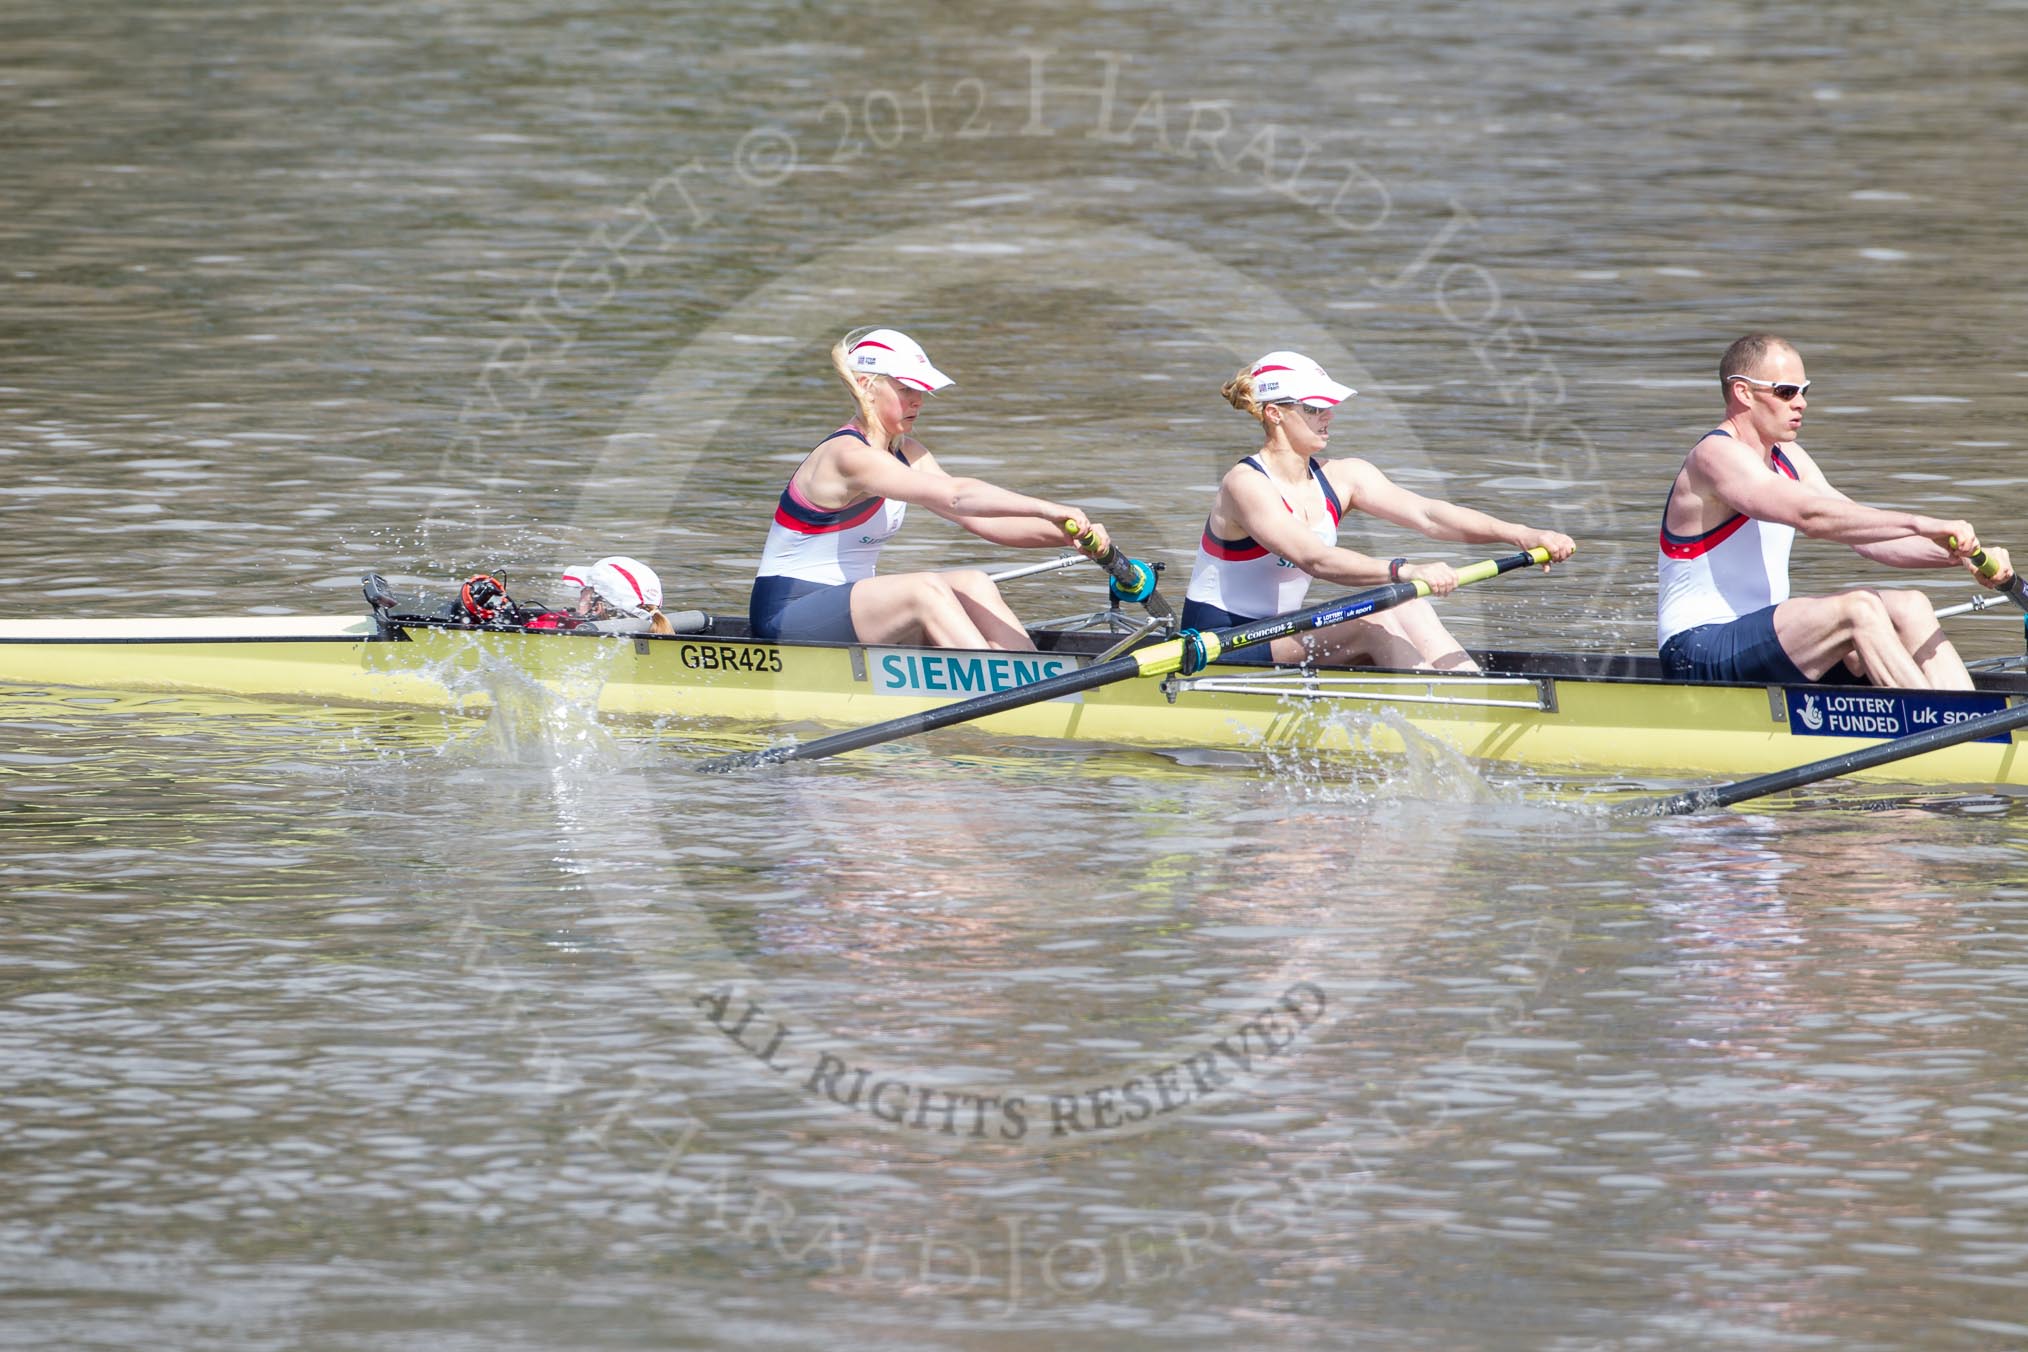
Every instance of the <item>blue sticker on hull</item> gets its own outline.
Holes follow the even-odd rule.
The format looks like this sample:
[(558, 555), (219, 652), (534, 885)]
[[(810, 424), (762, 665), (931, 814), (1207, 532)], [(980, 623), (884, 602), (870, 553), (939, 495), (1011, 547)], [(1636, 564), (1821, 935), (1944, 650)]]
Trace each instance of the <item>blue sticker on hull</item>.
[[(1980, 694), (1886, 692), (1861, 688), (1841, 689), (1785, 687), (1789, 728), (1794, 735), (1889, 739), (1919, 733), (2005, 709), (2005, 696)], [(2001, 733), (1978, 740), (2003, 743), (2011, 741), (2011, 734)]]

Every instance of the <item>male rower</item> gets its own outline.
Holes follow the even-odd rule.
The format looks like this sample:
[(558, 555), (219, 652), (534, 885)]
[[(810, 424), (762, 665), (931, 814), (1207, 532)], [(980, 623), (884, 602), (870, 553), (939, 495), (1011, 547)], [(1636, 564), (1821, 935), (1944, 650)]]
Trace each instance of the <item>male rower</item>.
[(1971, 523), (1861, 506), (1833, 487), (1795, 438), (1802, 424), (1810, 383), (1796, 348), (1776, 335), (1761, 333), (1740, 338), (1727, 349), (1718, 368), (1726, 415), (1688, 454), (1669, 491), (1660, 533), (1658, 642), (1665, 674), (1678, 679), (1791, 684), (1857, 678), (1896, 688), (1971, 689), (1972, 680), (1958, 653), (1943, 635), (1929, 599), (1919, 591), (1869, 588), (1818, 597), (1790, 597), (1788, 562), (1794, 534), (1843, 543), (1872, 561), (1904, 569), (1961, 566), (1983, 585), (1997, 588), (2012, 576), (2005, 550), (1986, 548), (1987, 576), (1971, 560), (1981, 546)]

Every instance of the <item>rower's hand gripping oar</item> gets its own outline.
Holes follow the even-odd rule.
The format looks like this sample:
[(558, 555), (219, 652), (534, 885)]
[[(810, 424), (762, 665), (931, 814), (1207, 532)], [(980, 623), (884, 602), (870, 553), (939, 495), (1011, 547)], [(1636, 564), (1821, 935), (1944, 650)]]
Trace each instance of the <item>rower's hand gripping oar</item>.
[[(1372, 588), (1299, 612), (1204, 632), (1188, 630), (1174, 638), (1112, 659), (1009, 690), (992, 693), (808, 742), (715, 758), (698, 764), (701, 771), (720, 772), (794, 760), (818, 759), (984, 717), (1136, 677), (1190, 674), (1230, 651), (1376, 613), (1430, 594), (1430, 587), (1422, 581), (1403, 581)], [(1548, 550), (1539, 547), (1510, 556), (1481, 561), (1457, 571), (1460, 586), (1549, 562)]]
[[(1155, 618), (1173, 622), (1176, 616), (1168, 601), (1157, 593), (1157, 576), (1154, 568), (1144, 561), (1127, 556), (1109, 539), (1104, 552), (1089, 557), (1108, 573), (1110, 594), (1122, 601), (1141, 604)], [(1074, 520), (1063, 522), (1064, 531), (1083, 546), (1087, 533), (1081, 533)]]
[[(1975, 595), (1970, 602), (1937, 610), (1936, 616), (1939, 620), (1971, 613), (1979, 613), (2010, 601), (2022, 610), (2028, 613), (2028, 581), (2017, 571), (2012, 574), (2007, 582), (1991, 593)], [(1990, 578), (1998, 569), (1980, 548), (1969, 557), (1980, 576)], [(1955, 547), (1956, 537), (1950, 537), (1950, 544)], [(2024, 624), (2028, 624), (2028, 615), (2024, 615)]]
[[(2028, 582), (2017, 570), (2008, 581), (1996, 589), (2025, 611), (2028, 611)], [(1983, 549), (1973, 551), (1970, 559), (1981, 576), (1990, 577), (1997, 571), (1997, 566), (1989, 561)]]

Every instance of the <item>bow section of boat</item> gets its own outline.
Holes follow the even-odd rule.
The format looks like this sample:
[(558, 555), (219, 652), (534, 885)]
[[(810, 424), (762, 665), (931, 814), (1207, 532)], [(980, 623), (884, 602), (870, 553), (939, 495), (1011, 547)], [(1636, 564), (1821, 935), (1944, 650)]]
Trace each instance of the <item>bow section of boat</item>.
[(404, 659), (405, 635), (385, 628), (371, 617), (348, 616), (237, 616), (153, 619), (0, 620), (0, 683), (130, 691), (184, 691), (268, 697), (443, 706), (452, 702), (449, 690)]

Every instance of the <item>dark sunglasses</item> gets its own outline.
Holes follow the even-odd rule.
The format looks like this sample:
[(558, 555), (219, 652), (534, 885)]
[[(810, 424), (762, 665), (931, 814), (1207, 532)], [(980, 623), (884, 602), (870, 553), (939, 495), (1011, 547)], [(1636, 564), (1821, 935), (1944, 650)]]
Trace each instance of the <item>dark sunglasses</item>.
[(1770, 389), (1781, 401), (1791, 401), (1800, 395), (1806, 395), (1811, 386), (1811, 382), (1807, 381), (1800, 383), (1773, 382), (1742, 375), (1726, 376), (1727, 381), (1736, 380), (1743, 381), (1751, 385)]

